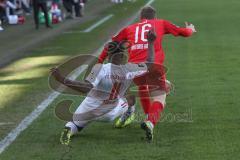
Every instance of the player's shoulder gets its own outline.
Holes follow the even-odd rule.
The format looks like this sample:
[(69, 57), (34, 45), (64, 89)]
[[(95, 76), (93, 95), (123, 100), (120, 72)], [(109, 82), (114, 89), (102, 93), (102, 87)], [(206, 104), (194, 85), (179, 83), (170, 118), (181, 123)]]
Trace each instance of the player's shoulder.
[(111, 67), (112, 63), (107, 63), (103, 64), (104, 69), (105, 68), (107, 68)]
[(133, 70), (140, 69), (148, 68), (147, 67), (146, 63), (136, 63), (138, 64), (134, 63), (128, 63), (123, 66), (129, 70)]
[(161, 23), (167, 20), (161, 19), (156, 18), (154, 19), (146, 19), (141, 21), (140, 23), (157, 23), (155, 22), (160, 23)]
[(125, 27), (125, 30), (130, 30), (134, 28), (137, 28), (135, 27), (139, 24), (138, 23), (135, 23), (131, 24)]
[(137, 65), (134, 63), (129, 62), (123, 65), (123, 66), (127, 67)]
[(162, 19), (153, 19), (149, 20), (146, 19), (142, 20), (138, 22), (131, 24), (124, 28), (123, 31), (124, 29), (127, 30), (131, 30), (133, 27), (135, 30), (136, 26), (140, 25), (138, 24), (152, 23), (162, 23), (166, 20)]
[(95, 64), (92, 70), (93, 73), (98, 74), (98, 76), (103, 76), (111, 72), (111, 63), (107, 63), (105, 64), (97, 63), (99, 64)]
[(174, 24), (170, 21), (165, 19), (159, 19), (159, 23), (162, 23), (166, 25), (170, 24)]
[(94, 67), (99, 68), (99, 67), (104, 68), (110, 67), (111, 65), (111, 63), (96, 63), (94, 66)]
[(161, 24), (165, 23), (167, 20), (163, 19), (154, 19), (153, 21)]
[(102, 67), (102, 72), (109, 72), (111, 69), (112, 64), (110, 63), (105, 63), (107, 64), (103, 64)]
[(161, 22), (167, 21), (168, 20), (162, 19), (156, 19)]
[(93, 73), (98, 72), (98, 73), (101, 72), (104, 68), (104, 64), (99, 63), (95, 64), (92, 68), (92, 72), (95, 72)]
[(96, 69), (100, 69), (105, 65), (101, 63), (97, 63), (91, 68)]

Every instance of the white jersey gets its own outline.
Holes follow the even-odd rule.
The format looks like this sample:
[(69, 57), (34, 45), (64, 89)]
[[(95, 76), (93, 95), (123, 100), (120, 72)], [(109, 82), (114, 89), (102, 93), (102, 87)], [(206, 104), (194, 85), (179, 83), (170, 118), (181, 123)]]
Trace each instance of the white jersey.
[(124, 65), (115, 65), (111, 63), (106, 63), (108, 64), (96, 64), (93, 68), (91, 72), (86, 79), (88, 81), (95, 87), (89, 92), (88, 97), (92, 97), (97, 99), (100, 100), (116, 100), (116, 99), (124, 97), (134, 78), (143, 74), (147, 72), (147, 64), (143, 63), (138, 64), (128, 63)]

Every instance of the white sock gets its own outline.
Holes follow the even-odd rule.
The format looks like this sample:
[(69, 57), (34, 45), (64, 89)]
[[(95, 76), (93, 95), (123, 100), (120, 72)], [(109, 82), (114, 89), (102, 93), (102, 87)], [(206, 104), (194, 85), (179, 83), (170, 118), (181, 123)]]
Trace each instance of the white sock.
[(135, 105), (131, 106), (130, 106), (128, 110), (132, 111), (130, 112), (135, 112)]
[(153, 123), (150, 121), (146, 121), (149, 122), (151, 129), (155, 128), (154, 127)]
[(125, 117), (125, 115), (131, 113), (135, 112), (135, 105), (128, 107), (128, 110), (124, 113), (123, 113), (121, 117), (121, 121), (123, 121)]
[(78, 129), (76, 125), (72, 122), (67, 122), (69, 123), (66, 123), (65, 127), (67, 127), (71, 128), (71, 134), (74, 135), (78, 133)]
[(3, 31), (4, 30), (1, 25), (2, 25), (1, 19), (0, 21), (0, 31)]

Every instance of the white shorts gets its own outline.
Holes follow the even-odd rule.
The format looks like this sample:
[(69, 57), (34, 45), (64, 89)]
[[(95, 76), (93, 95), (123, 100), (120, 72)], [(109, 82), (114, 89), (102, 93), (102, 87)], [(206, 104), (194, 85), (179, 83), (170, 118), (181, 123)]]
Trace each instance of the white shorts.
[(75, 112), (73, 116), (73, 121), (78, 127), (82, 127), (86, 126), (89, 122), (94, 121), (107, 121), (107, 122), (115, 120), (116, 118), (120, 116), (127, 111), (128, 107), (128, 104), (126, 99), (124, 98), (122, 98), (118, 100), (111, 103), (107, 103), (103, 101), (98, 100), (91, 97), (86, 97), (82, 103), (80, 105)]

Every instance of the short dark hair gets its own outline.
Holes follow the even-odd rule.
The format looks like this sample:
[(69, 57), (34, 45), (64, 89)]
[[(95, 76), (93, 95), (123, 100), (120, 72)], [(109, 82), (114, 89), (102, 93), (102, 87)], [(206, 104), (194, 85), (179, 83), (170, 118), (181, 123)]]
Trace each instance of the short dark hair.
[(140, 14), (140, 18), (143, 19), (152, 19), (156, 18), (156, 11), (153, 7), (149, 6), (145, 6), (147, 7), (142, 8)]

